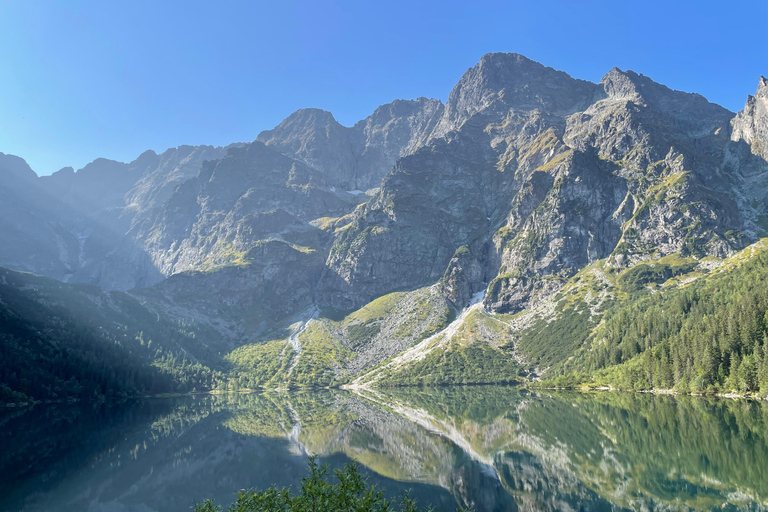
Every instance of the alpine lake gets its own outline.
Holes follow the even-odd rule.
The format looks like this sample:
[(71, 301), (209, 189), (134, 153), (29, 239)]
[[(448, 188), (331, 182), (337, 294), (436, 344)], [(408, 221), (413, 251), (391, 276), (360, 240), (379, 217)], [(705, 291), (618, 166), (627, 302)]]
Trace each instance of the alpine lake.
[(392, 499), (407, 492), (422, 506), (432, 505), (439, 512), (468, 506), (478, 511), (551, 510), (768, 510), (768, 402), (612, 392), (593, 393), (532, 391), (512, 386), (477, 386), (249, 393), (155, 398), (117, 404), (38, 405), (27, 409), (13, 408), (0, 412), (0, 511), (174, 512), (191, 510), (195, 503), (211, 497), (226, 509), (238, 490), (271, 486), (299, 488), (307, 472), (307, 457), (313, 455), (333, 469), (355, 461), (369, 481)]

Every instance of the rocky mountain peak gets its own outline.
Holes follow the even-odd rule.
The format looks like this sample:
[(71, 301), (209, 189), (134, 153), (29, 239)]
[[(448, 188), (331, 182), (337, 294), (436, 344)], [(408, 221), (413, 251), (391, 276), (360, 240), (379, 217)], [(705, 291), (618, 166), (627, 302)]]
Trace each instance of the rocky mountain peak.
[(677, 91), (659, 83), (646, 76), (630, 70), (623, 71), (615, 67), (602, 78), (600, 83), (609, 99), (629, 101), (645, 107), (650, 107), (676, 117), (694, 117), (698, 120), (704, 118), (710, 121), (721, 121), (729, 119), (733, 114), (725, 108), (708, 101), (700, 94)]
[(331, 113), (320, 109), (309, 108), (296, 111), (271, 130), (261, 132), (256, 140), (284, 154), (295, 158), (320, 171), (339, 179), (330, 179), (339, 185), (348, 180), (353, 173), (351, 169), (350, 129), (337, 122)]
[(359, 188), (366, 189), (379, 186), (382, 178), (390, 171), (396, 160), (411, 153), (424, 144), (443, 113), (444, 105), (440, 100), (422, 97), (415, 100), (397, 100), (377, 108), (372, 115), (358, 122), (353, 129), (353, 152), (359, 156), (356, 163), (356, 171)]
[(491, 53), (483, 56), (479, 63), (465, 73), (449, 95), (443, 116), (432, 135), (432, 139), (441, 137), (461, 127), (465, 122), (478, 113), (486, 114), (491, 118), (506, 115), (510, 110), (527, 112), (540, 111), (559, 116), (565, 116), (586, 107), (594, 94), (595, 85), (590, 82), (574, 79), (566, 73), (540, 64), (516, 53)]
[(443, 103), (434, 99), (420, 98), (416, 100), (400, 100), (378, 107), (372, 115), (350, 127), (345, 127), (338, 123), (329, 112), (317, 109), (303, 109), (293, 113), (273, 129), (260, 133), (257, 140), (285, 155), (300, 161), (324, 174), (330, 185), (347, 190), (364, 190), (376, 187), (398, 158), (404, 156), (422, 144), (435, 125), (443, 110)]
[[(585, 111), (569, 117), (565, 138), (566, 143), (576, 149), (583, 150), (589, 146), (598, 148), (601, 157), (622, 160), (631, 156), (634, 165), (641, 168), (663, 159), (671, 147), (684, 154), (691, 155), (700, 151), (694, 141), (706, 140), (705, 145), (711, 146), (724, 143), (727, 139), (728, 123), (734, 114), (719, 105), (709, 102), (699, 94), (677, 91), (656, 82), (648, 77), (630, 70), (624, 71), (614, 66), (601, 80), (595, 101)], [(712, 155), (696, 157), (699, 169), (706, 172), (719, 166), (719, 157)]]
[(750, 145), (752, 152), (768, 160), (768, 80), (762, 75), (759, 80), (757, 92), (754, 96), (749, 95), (744, 108), (731, 120), (731, 140), (736, 141), (743, 141)]
[(24, 159), (14, 155), (0, 153), (0, 178), (9, 175), (29, 181), (37, 178), (37, 174), (32, 170)]
[(155, 151), (150, 149), (145, 151), (132, 163), (135, 164), (140, 164), (147, 165), (158, 160), (159, 156)]
[(330, 112), (315, 108), (305, 108), (296, 111), (278, 124), (274, 129), (261, 132), (257, 137), (257, 141), (276, 146), (294, 146), (305, 141), (306, 137), (318, 131), (327, 133), (333, 131), (343, 131), (347, 129), (339, 123)]
[(760, 76), (758, 88), (756, 95), (756, 97), (763, 98), (768, 98), (768, 78), (764, 77), (765, 76)]
[(216, 162), (212, 162), (211, 168), (215, 170), (210, 177), (210, 181), (228, 179), (233, 171), (244, 175), (254, 173), (258, 174), (265, 173), (273, 169), (290, 166), (290, 159), (258, 140), (243, 147), (231, 148), (225, 157)]
[(66, 166), (57, 171), (52, 174), (55, 176), (68, 176), (76, 174), (74, 168), (70, 166)]
[(397, 99), (387, 104), (379, 106), (372, 115), (365, 119), (358, 122), (355, 126), (356, 128), (366, 125), (382, 124), (396, 118), (407, 118), (424, 113), (429, 114), (434, 112), (443, 108), (443, 103), (439, 100), (431, 98), (421, 97), (415, 100), (407, 100)]
[(638, 75), (631, 71), (626, 72), (614, 66), (601, 80), (600, 83), (609, 99), (616, 100), (626, 100), (634, 102), (639, 102), (642, 98), (638, 86)]

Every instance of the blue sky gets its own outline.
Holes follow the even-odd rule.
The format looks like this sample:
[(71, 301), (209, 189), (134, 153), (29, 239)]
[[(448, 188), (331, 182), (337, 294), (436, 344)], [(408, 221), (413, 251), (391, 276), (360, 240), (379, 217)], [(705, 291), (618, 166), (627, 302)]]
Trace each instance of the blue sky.
[(435, 97), (445, 100), (456, 80), (486, 52), (516, 52), (579, 78), (597, 81), (613, 66), (635, 70), (673, 88), (698, 93), (736, 112), (756, 89), (759, 75), (768, 75), (768, 2), (764, 0), (719, 2), (701, 1), (583, 1), (491, 2), (473, 1), (302, 2), (88, 1), (0, 0), (0, 152), (22, 155), (39, 174), (48, 174), (65, 166), (81, 167), (99, 156), (128, 162), (147, 149), (161, 150), (183, 144), (222, 144), (252, 140), (300, 107), (329, 109), (341, 123), (349, 126), (393, 98)]

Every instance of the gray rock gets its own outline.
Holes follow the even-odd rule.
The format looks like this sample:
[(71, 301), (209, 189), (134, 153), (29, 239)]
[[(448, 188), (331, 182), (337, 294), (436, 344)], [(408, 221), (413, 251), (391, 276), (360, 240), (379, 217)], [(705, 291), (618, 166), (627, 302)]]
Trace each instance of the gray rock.
[(469, 248), (461, 245), (450, 261), (443, 277), (443, 287), (446, 298), (450, 301), (456, 309), (461, 310), (469, 304), (472, 296), (486, 288), (486, 279), (483, 262), (473, 255)]
[(420, 98), (414, 101), (398, 100), (378, 108), (372, 115), (349, 128), (343, 126), (334, 119), (331, 113), (317, 109), (303, 109), (296, 112), (280, 123), (276, 128), (260, 133), (257, 140), (324, 173), (329, 184), (344, 190), (365, 190), (379, 186), (383, 177), (388, 173), (397, 159), (406, 155), (418, 148), (433, 128), (443, 111), (442, 102), (432, 99)]
[(749, 144), (754, 153), (768, 160), (768, 79), (761, 76), (756, 94), (748, 97), (745, 108), (734, 117), (731, 122), (731, 140), (736, 141), (742, 140)]

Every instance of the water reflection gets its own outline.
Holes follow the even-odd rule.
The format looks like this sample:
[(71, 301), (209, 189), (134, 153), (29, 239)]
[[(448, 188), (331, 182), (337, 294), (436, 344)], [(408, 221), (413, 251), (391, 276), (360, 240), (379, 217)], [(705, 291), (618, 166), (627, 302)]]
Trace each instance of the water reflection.
[(0, 417), (0, 510), (187, 511), (194, 501), (213, 496), (219, 503), (230, 503), (234, 491), (250, 487), (298, 485), (305, 472), (306, 455), (316, 454), (335, 468), (352, 459), (363, 465), (371, 481), (393, 496), (408, 490), (423, 504), (432, 503), (439, 510), (453, 510), (459, 505), (480, 511), (523, 510), (768, 510), (768, 404), (755, 402), (609, 393), (533, 394), (512, 386), (383, 390), (360, 392), (332, 391), (205, 396), (149, 401), (117, 408), (83, 407), (42, 408)]

